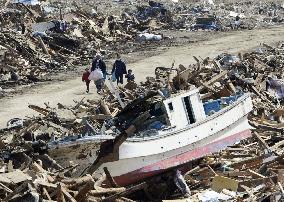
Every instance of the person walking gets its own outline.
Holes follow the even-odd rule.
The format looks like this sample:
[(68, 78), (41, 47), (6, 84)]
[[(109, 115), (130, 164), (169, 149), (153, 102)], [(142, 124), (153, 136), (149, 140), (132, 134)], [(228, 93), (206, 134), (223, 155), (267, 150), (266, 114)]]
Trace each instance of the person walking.
[(127, 73), (128, 72), (125, 76), (126, 79), (127, 77), (127, 82), (134, 82), (135, 78), (134, 74), (133, 74), (131, 69), (128, 69)]
[(114, 74), (117, 82), (117, 86), (119, 83), (123, 84), (123, 75), (127, 73), (126, 69), (126, 65), (125, 64), (121, 59), (120, 53), (119, 55), (117, 52), (117, 58), (114, 63), (113, 66), (112, 72), (110, 73)]
[(89, 77), (90, 73), (88, 68), (86, 68), (85, 71), (82, 76), (82, 82), (85, 82), (86, 84), (87, 89), (86, 92), (89, 93), (89, 86), (90, 82)]
[(106, 65), (101, 56), (99, 53), (97, 53), (94, 58), (92, 62), (91, 72), (92, 71), (96, 70), (94, 69), (99, 69), (101, 70), (103, 74), (103, 76), (105, 81), (107, 73), (106, 69)]
[(103, 76), (103, 78), (97, 79), (95, 80), (95, 84), (97, 89), (97, 93), (100, 94), (101, 94), (102, 91), (104, 86), (104, 82), (106, 78), (107, 73), (106, 69), (106, 65), (101, 56), (99, 53), (97, 53), (92, 62), (91, 72), (93, 72), (99, 70), (102, 72)]

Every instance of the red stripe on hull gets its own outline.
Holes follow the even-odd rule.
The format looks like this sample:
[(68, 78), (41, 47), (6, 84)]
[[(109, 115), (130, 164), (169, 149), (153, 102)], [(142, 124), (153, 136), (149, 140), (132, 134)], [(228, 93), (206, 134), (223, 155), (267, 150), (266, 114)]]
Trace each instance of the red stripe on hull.
[(141, 180), (155, 175), (161, 173), (167, 169), (175, 167), (180, 166), (191, 161), (192, 160), (200, 158), (204, 156), (224, 149), (228, 146), (232, 145), (239, 141), (247, 138), (251, 136), (251, 130), (246, 130), (244, 131), (225, 138), (195, 149), (175, 156), (169, 158), (158, 162), (144, 167), (122, 175), (114, 178), (119, 185), (123, 186), (134, 183)]

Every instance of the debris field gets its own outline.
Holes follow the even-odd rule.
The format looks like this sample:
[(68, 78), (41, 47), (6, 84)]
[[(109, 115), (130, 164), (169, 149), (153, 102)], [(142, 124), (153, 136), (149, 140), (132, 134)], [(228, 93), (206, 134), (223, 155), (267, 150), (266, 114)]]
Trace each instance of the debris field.
[(140, 50), (154, 48), (160, 44), (179, 44), (184, 42), (178, 42), (178, 37), (170, 37), (163, 34), (163, 30), (194, 32), (201, 30), (224, 32), (232, 30), (249, 29), (255, 29), (283, 24), (284, 8), (283, 2), (266, 2), (260, 3), (252, 1), (245, 1), (238, 3), (231, 2), (215, 3), (210, 1), (206, 4), (200, 3), (174, 3), (170, 1), (165, 3), (137, 1), (108, 2), (102, 1), (101, 5), (93, 7), (91, 2), (84, 3), (76, 2), (41, 2), (35, 1), (20, 3), (7, 1), (1, 3), (0, 18), (0, 57), (1, 67), (0, 72), (1, 96), (9, 95), (15, 87), (53, 80), (51, 76), (59, 72), (74, 71), (76, 67), (88, 64), (99, 49), (107, 60), (113, 57), (116, 51), (124, 53), (135, 52)]
[[(153, 77), (147, 77), (140, 84), (130, 80), (126, 85), (114, 86), (110, 80), (106, 80), (103, 92), (98, 99), (87, 99), (77, 100), (71, 107), (61, 103), (51, 107), (46, 101), (45, 107), (29, 105), (30, 109), (38, 112), (38, 116), (10, 119), (6, 128), (0, 129), (0, 200), (6, 201), (159, 201), (284, 201), (284, 195), (284, 139), (283, 134), (284, 110), (282, 106), (284, 95), (283, 69), (284, 65), (284, 42), (271, 45), (264, 43), (254, 50), (235, 54), (221, 53), (215, 58), (193, 56), (196, 62), (192, 64), (172, 64), (167, 67), (153, 67)], [(284, 2), (265, 2), (243, 1), (236, 3), (232, 1), (220, 3), (212, 1), (190, 3), (174, 1), (162, 3), (151, 1), (124, 1), (103, 2), (95, 8), (91, 2), (68, 2), (30, 1), (31, 3), (9, 1), (0, 3), (0, 96), (9, 95), (9, 89), (16, 86), (52, 80), (49, 75), (63, 72), (74, 71), (80, 66), (87, 65), (99, 49), (106, 59), (113, 58), (119, 46), (126, 53), (145, 48), (150, 44), (171, 43), (176, 39), (163, 35), (163, 30), (194, 32), (204, 31), (211, 32), (226, 32), (243, 29), (255, 29), (277, 25), (283, 25), (284, 15)], [(234, 103), (236, 97), (249, 93), (252, 99), (253, 109), (248, 116), (248, 122), (251, 127), (251, 136), (217, 152), (193, 160), (132, 184), (121, 187), (107, 167), (103, 168), (104, 174), (98, 177), (93, 175), (97, 165), (116, 155), (117, 149), (127, 138), (150, 138), (156, 134), (159, 129), (168, 129), (167, 119), (162, 116), (151, 117), (154, 108), (167, 97), (174, 96), (193, 89), (198, 89), (204, 106), (214, 100), (220, 110)], [(50, 148), (66, 141), (74, 141), (100, 136), (105, 135), (108, 139), (100, 145), (96, 162), (83, 172), (84, 166), (76, 162), (65, 162), (63, 166), (54, 159)], [(213, 116), (217, 112), (208, 107), (205, 116)], [(78, 153), (75, 159), (80, 159), (86, 153)], [(104, 8), (108, 8), (110, 12), (103, 12)], [(233, 100), (224, 100), (225, 96)]]

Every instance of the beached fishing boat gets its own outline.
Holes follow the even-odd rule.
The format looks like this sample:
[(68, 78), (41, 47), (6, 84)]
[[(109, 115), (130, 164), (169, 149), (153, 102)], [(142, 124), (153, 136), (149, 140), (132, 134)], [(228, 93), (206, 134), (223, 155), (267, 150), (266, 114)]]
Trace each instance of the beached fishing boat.
[(111, 144), (115, 138), (115, 135), (106, 135), (103, 130), (99, 135), (80, 137), (69, 141), (65, 140), (49, 143), (49, 155), (53, 157), (57, 162), (63, 166), (68, 166), (70, 161), (79, 164), (78, 170), (83, 170), (90, 165), (97, 159), (102, 142), (108, 142), (104, 149), (106, 153), (113, 153), (111, 158), (105, 159), (95, 171), (95, 175), (103, 174), (103, 167), (107, 167), (111, 174), (119, 185), (125, 185), (130, 184), (164, 171), (171, 168), (180, 166), (193, 160), (221, 150), (242, 140), (251, 136), (250, 127), (247, 120), (247, 115), (252, 109), (252, 102), (249, 94), (239, 94), (214, 100), (208, 100), (203, 103), (198, 89), (193, 89), (189, 91), (183, 91), (165, 98), (161, 92), (159, 101), (153, 99), (154, 96), (159, 96), (159, 93), (143, 98), (138, 99), (127, 105), (117, 116), (115, 120), (119, 126), (129, 130), (129, 126), (133, 125), (133, 120), (139, 120), (139, 116), (145, 117), (140, 119), (139, 125), (135, 124), (135, 132), (130, 135), (121, 142), (116, 151)]

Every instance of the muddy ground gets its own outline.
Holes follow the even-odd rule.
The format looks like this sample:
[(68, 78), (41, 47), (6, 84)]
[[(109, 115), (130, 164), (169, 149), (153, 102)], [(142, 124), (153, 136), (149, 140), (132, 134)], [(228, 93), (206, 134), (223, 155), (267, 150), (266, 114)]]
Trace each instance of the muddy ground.
[[(155, 67), (160, 66), (170, 66), (174, 60), (176, 65), (181, 64), (187, 66), (195, 61), (192, 56), (200, 56), (201, 58), (218, 56), (217, 55), (224, 52), (232, 53), (243, 52), (255, 48), (262, 43), (272, 44), (272, 43), (284, 40), (284, 26), (278, 26), (265, 29), (238, 31), (221, 33), (219, 32), (165, 32), (168, 36), (174, 37), (173, 39), (156, 44), (152, 43), (144, 44), (142, 50), (136, 49), (136, 51), (122, 56), (127, 62), (127, 67), (133, 69), (137, 82), (143, 81), (146, 76), (153, 76)], [(99, 98), (94, 85), (91, 86), (91, 92), (88, 94), (85, 93), (85, 87), (81, 80), (81, 74), (83, 67), (78, 67), (73, 72), (61, 73), (58, 75), (53, 75), (53, 82), (36, 85), (32, 87), (25, 87), (21, 92), (12, 96), (0, 100), (0, 128), (5, 127), (8, 120), (15, 117), (22, 118), (26, 116), (31, 116), (36, 113), (28, 108), (28, 104), (33, 104), (41, 106), (47, 103), (55, 107), (58, 102), (67, 105), (72, 104), (74, 100), (79, 100), (83, 98), (90, 99)], [(110, 59), (107, 63), (110, 72), (112, 60)]]

